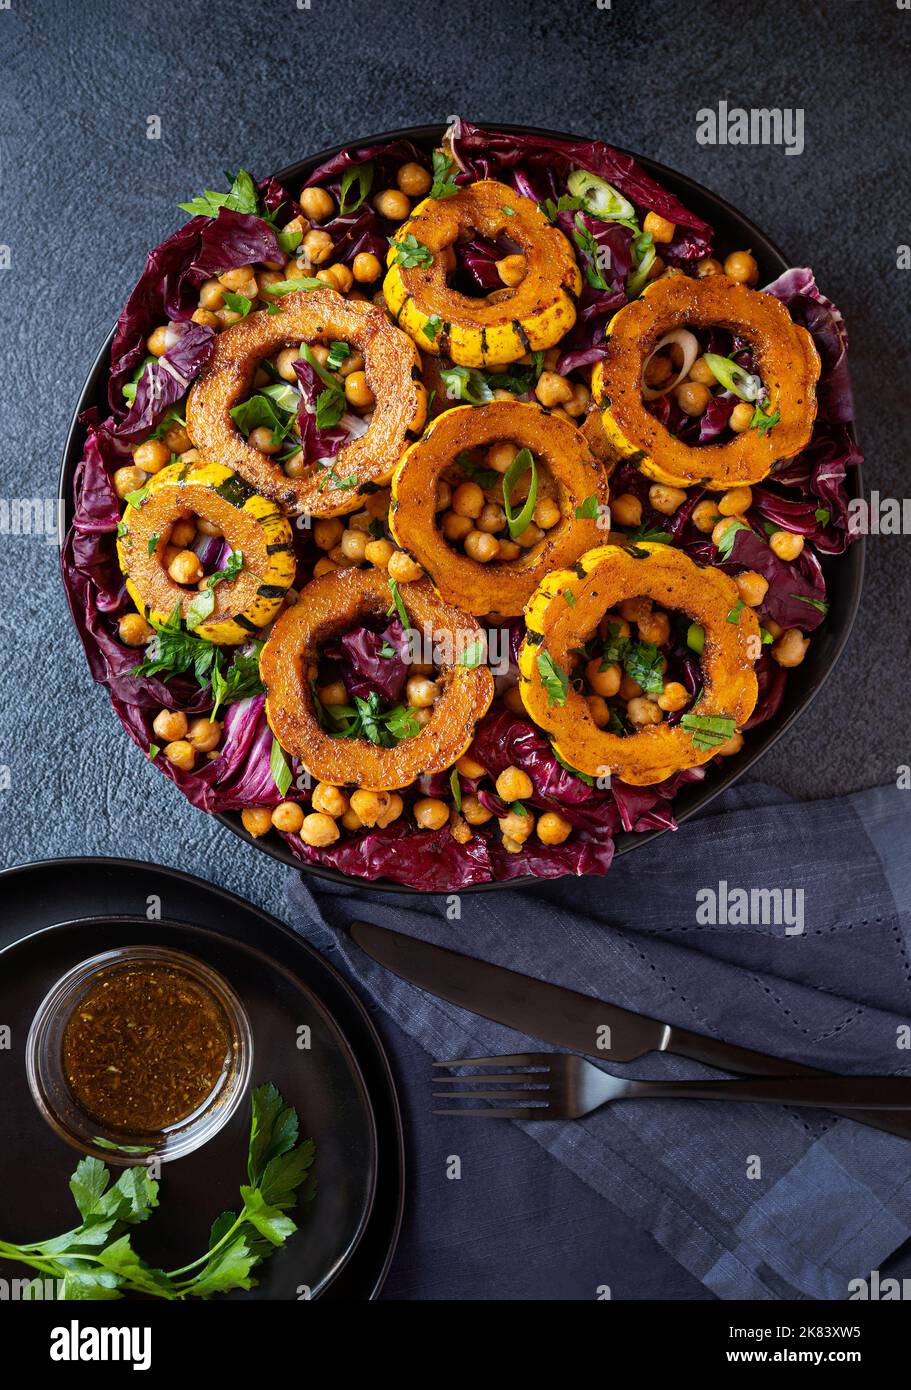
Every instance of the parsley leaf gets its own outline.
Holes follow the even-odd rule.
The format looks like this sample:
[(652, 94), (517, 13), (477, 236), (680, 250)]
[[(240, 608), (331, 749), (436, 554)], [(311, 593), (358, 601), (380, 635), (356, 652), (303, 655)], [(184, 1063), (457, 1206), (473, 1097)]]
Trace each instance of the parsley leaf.
[(682, 716), (680, 723), (691, 735), (694, 747), (702, 751), (719, 746), (733, 738), (736, 726), (734, 717), (720, 716), (702, 716), (689, 713)]
[(257, 215), (259, 211), (259, 198), (257, 188), (250, 174), (242, 169), (234, 176), (226, 176), (232, 180), (229, 192), (225, 194), (209, 190), (185, 203), (177, 204), (180, 208), (193, 215), (216, 217), (221, 209), (225, 208), (241, 213)]
[(549, 706), (565, 706), (569, 685), (568, 674), (559, 663), (554, 660), (547, 651), (540, 651), (536, 657), (537, 668), (548, 697)]
[(394, 247), (395, 253), (394, 259), (396, 263), (406, 268), (427, 267), (433, 263), (433, 254), (427, 246), (417, 240), (413, 233), (409, 233), (399, 238), (389, 238), (390, 244)]
[(402, 624), (406, 629), (410, 627), (410, 619), (403, 600), (400, 593), (398, 584), (396, 580), (392, 578), (388, 578), (387, 582), (392, 596), (392, 604), (388, 611), (388, 617), (397, 614)]
[(462, 400), (474, 406), (487, 403), (493, 399), (493, 393), (484, 375), (476, 369), (463, 366), (455, 366), (440, 370), (440, 376), (446, 389), (449, 399)]
[(438, 149), (433, 151), (432, 158), (432, 164), (433, 182), (428, 196), (434, 199), (444, 199), (455, 195), (459, 190), (455, 182), (455, 177), (458, 167), (455, 162), (446, 151)]
[(583, 502), (575, 507), (575, 517), (579, 519), (596, 519), (599, 514), (599, 506), (597, 496), (593, 494), (586, 497)]

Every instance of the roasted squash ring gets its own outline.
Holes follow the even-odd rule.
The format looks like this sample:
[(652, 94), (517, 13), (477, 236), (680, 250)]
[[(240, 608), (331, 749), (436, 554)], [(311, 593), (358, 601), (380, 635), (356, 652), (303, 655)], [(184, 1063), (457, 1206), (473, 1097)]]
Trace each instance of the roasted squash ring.
[[(500, 613), (505, 616), (519, 615), (538, 584), (555, 567), (570, 564), (605, 537), (598, 524), (609, 495), (606, 471), (593, 456), (582, 433), (571, 422), (547, 413), (540, 406), (520, 402), (496, 401), (479, 407), (463, 406), (450, 409), (432, 421), (422, 438), (407, 450), (393, 477), (390, 524), (396, 543), (422, 565), (445, 600), (472, 614)], [(537, 544), (512, 561), (481, 564), (452, 548), (439, 529), (435, 500), (438, 479), (462, 452), (504, 440), (529, 449), (544, 462), (556, 483), (562, 518)], [(576, 507), (593, 497), (599, 509), (595, 517), (576, 517)]]
[[(625, 738), (595, 726), (585, 697), (569, 685), (564, 705), (551, 704), (537, 659), (543, 652), (569, 672), (572, 652), (590, 638), (604, 614), (626, 599), (646, 595), (667, 610), (683, 611), (704, 628), (703, 676), (704, 692), (693, 714), (733, 718), (739, 730), (754, 709), (759, 689), (752, 665), (760, 645), (757, 618), (750, 608), (738, 605), (738, 592), (733, 580), (716, 568), (700, 568), (682, 552), (666, 545), (639, 544), (629, 547), (605, 546), (587, 553), (573, 570), (554, 573), (543, 582), (526, 609), (527, 636), (519, 652), (519, 689), (530, 718), (551, 735), (556, 753), (571, 766), (593, 777), (608, 772), (631, 785), (652, 785), (680, 770), (702, 764), (714, 756), (714, 748), (697, 749), (691, 733), (681, 725), (652, 724)], [(738, 621), (727, 621), (735, 609)]]
[(290, 524), (271, 502), (257, 493), (230, 469), (218, 464), (187, 466), (178, 461), (163, 469), (149, 481), (141, 502), (126, 507), (117, 543), (118, 559), (126, 577), (126, 587), (138, 610), (150, 620), (165, 622), (178, 604), (183, 618), (195, 593), (171, 580), (162, 557), (174, 521), (195, 514), (219, 526), (230, 549), (243, 553), (243, 570), (235, 580), (220, 580), (212, 589), (214, 604), (211, 618), (194, 628), (197, 635), (217, 644), (242, 644), (274, 618), (295, 575), (296, 565)]
[[(756, 291), (721, 275), (698, 279), (679, 275), (652, 281), (639, 299), (621, 309), (609, 324), (605, 358), (593, 370), (592, 386), (595, 397), (604, 407), (603, 421), (608, 440), (622, 457), (632, 458), (645, 475), (663, 483), (681, 487), (700, 485), (716, 491), (761, 481), (778, 459), (791, 458), (808, 444), (817, 412), (816, 387), (821, 361), (808, 331), (792, 322), (786, 307), (772, 295)], [(754, 348), (755, 369), (768, 391), (767, 414), (780, 411), (780, 421), (767, 433), (751, 428), (720, 444), (689, 446), (672, 435), (645, 407), (642, 394), (642, 368), (660, 339), (670, 330), (685, 327), (724, 327), (749, 340)]]
[(383, 791), (406, 787), (422, 774), (444, 771), (454, 764), (470, 745), (476, 724), (490, 706), (494, 691), (493, 679), (487, 665), (459, 664), (458, 656), (469, 654), (483, 636), (475, 620), (444, 603), (426, 580), (399, 585), (399, 592), (414, 628), (456, 659), (440, 668), (442, 690), (429, 721), (419, 733), (390, 748), (381, 748), (368, 741), (333, 738), (321, 727), (310, 686), (322, 647), (333, 638), (368, 618), (386, 618), (392, 598), (384, 571), (349, 569), (328, 573), (312, 581), (300, 594), (299, 602), (279, 617), (261, 654), (260, 671), (267, 690), (266, 711), (271, 728), (284, 750), (298, 757), (312, 777), (336, 785), (356, 785), (366, 790)]
[[(387, 483), (405, 445), (408, 431), (421, 431), (426, 417), (426, 393), (420, 381), (420, 360), (410, 339), (390, 323), (383, 311), (366, 302), (345, 300), (335, 290), (295, 291), (282, 297), (280, 313), (254, 312), (219, 335), (210, 363), (191, 390), (187, 402), (187, 429), (205, 460), (230, 465), (256, 489), (294, 512), (322, 517), (346, 514), (362, 506), (364, 495)], [(250, 444), (237, 429), (229, 411), (253, 392), (253, 378), (260, 362), (287, 346), (333, 340), (347, 341), (363, 353), (368, 384), (377, 401), (367, 432), (340, 448), (333, 473), (340, 479), (357, 478), (354, 487), (336, 488), (326, 485), (326, 469), (315, 463), (301, 478), (288, 477), (279, 463)]]
[[(547, 349), (557, 343), (575, 323), (576, 311), (572, 296), (579, 295), (583, 279), (567, 237), (549, 223), (536, 204), (500, 182), (485, 180), (461, 188), (454, 196), (444, 199), (426, 198), (398, 228), (388, 254), (384, 293), (389, 311), (425, 353), (448, 355), (455, 363), (472, 367), (495, 366), (514, 362), (531, 350)], [(487, 298), (471, 298), (448, 287), (449, 250), (460, 236), (476, 233), (491, 239), (506, 234), (526, 258), (527, 273), (517, 288), (504, 288)], [(398, 259), (401, 243), (410, 236), (433, 255), (430, 264), (403, 265)]]

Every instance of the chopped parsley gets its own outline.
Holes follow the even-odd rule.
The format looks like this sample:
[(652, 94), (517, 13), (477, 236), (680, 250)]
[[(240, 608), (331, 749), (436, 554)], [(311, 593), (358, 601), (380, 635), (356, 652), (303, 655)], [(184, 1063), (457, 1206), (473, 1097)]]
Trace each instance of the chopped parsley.
[(536, 662), (539, 675), (548, 697), (549, 705), (561, 707), (565, 705), (569, 686), (568, 674), (559, 663), (554, 660), (546, 650), (542, 650), (537, 655)]
[(432, 167), (433, 181), (428, 196), (434, 199), (444, 199), (455, 195), (459, 190), (455, 181), (455, 177), (458, 167), (455, 162), (446, 151), (437, 149), (432, 152)]
[(409, 233), (399, 239), (389, 238), (390, 244), (394, 247), (396, 263), (406, 268), (427, 267), (433, 263), (433, 254), (427, 246), (417, 240), (413, 233)]

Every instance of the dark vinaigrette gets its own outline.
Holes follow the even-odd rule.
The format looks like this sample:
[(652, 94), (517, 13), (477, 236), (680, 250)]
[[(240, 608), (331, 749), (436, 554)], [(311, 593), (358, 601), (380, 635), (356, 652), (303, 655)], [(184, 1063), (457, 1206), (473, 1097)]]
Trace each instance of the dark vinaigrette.
[(73, 1096), (80, 1108), (111, 1128), (134, 1133), (158, 1134), (188, 1117), (208, 1099), (226, 1070), (232, 1051), (231, 1027), (217, 999), (199, 982), (173, 966), (139, 963), (102, 970), (70, 1016), (63, 1037), (63, 1068)]

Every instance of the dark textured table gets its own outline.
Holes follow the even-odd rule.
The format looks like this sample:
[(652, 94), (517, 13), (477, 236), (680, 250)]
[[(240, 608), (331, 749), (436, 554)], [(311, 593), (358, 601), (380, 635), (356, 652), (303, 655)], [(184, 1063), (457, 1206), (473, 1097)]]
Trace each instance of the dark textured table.
[[(891, 497), (907, 491), (904, 443), (909, 373), (909, 272), (896, 269), (896, 246), (909, 239), (908, 137), (897, 93), (907, 89), (911, 15), (888, 0), (757, 0), (739, 9), (719, 0), (616, 0), (604, 10), (592, 0), (449, 0), (311, 0), (307, 9), (290, 0), (79, 0), (16, 0), (0, 13), (0, 246), (10, 247), (10, 266), (1, 273), (4, 497), (53, 499), (62, 443), (82, 380), (151, 247), (182, 221), (176, 205), (240, 164), (260, 174), (346, 138), (462, 113), (475, 120), (529, 122), (603, 138), (672, 165), (727, 197), (765, 228), (797, 264), (808, 263), (847, 316), (868, 485)], [(140, 756), (91, 682), (59, 587), (57, 550), (49, 539), (0, 534), (3, 697), (0, 703), (0, 762), (10, 767), (3, 863), (86, 852), (124, 854), (179, 865), (283, 913), (282, 868), (195, 810)], [(836, 673), (797, 727), (766, 756), (754, 774), (807, 798), (890, 781), (909, 754), (905, 721), (909, 571), (901, 538), (871, 538), (865, 597), (852, 640)], [(702, 147), (696, 141), (696, 112), (724, 100), (742, 106), (804, 108), (806, 150), (797, 158), (776, 147)], [(153, 116), (160, 117), (160, 139), (146, 138)]]

